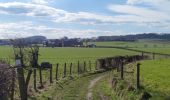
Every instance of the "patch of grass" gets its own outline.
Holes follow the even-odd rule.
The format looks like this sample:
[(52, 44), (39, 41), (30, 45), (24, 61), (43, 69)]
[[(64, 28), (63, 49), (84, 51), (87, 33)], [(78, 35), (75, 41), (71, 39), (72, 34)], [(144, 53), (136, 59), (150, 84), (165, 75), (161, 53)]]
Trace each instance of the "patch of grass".
[(141, 50), (150, 52), (161, 53), (170, 54), (170, 46), (169, 42), (168, 44), (163, 43), (165, 42), (151, 41), (143, 41), (127, 42), (119, 42), (115, 41), (113, 42), (90, 42), (89, 44), (93, 43), (97, 45), (98, 46), (109, 46), (124, 47), (131, 48), (137, 50)]
[(157, 48), (163, 48), (167, 47), (165, 48), (170, 47), (170, 44), (160, 43), (162, 42), (151, 41), (147, 42), (149, 41), (139, 41), (131, 42), (117, 41), (113, 41), (111, 42), (90, 42), (87, 44), (96, 44), (98, 46), (112, 46), (121, 47), (136, 48), (146, 48), (144, 47), (150, 48), (154, 48), (152, 47)]
[[(71, 79), (73, 80), (67, 79), (60, 81), (54, 85), (52, 86), (46, 91), (40, 94), (35, 96), (35, 97), (30, 98), (30, 100), (85, 100), (86, 98), (86, 97), (88, 86), (90, 82), (90, 80), (91, 80), (99, 76), (104, 74), (105, 73), (88, 74), (90, 73), (86, 74), (80, 77), (76, 77), (73, 79)], [(62, 87), (60, 86), (61, 84), (62, 86)]]
[(110, 72), (108, 72), (106, 77), (101, 79), (100, 81), (96, 83), (95, 87), (93, 87), (93, 100), (100, 100), (104, 99), (109, 100), (117, 100), (115, 92), (114, 93), (112, 86), (111, 85), (111, 81), (112, 75), (111, 77), (112, 73)]
[[(100, 81), (97, 85), (94, 92), (95, 95), (94, 96), (95, 100), (99, 99), (100, 97), (101, 99), (100, 94), (102, 94), (107, 97), (111, 100), (113, 99), (112, 96), (118, 100), (138, 100), (143, 96), (141, 95), (145, 92), (149, 93), (152, 97), (151, 96), (150, 100), (169, 100), (170, 98), (170, 77), (170, 72), (169, 74), (170, 66), (169, 59), (164, 59), (160, 60), (148, 60), (140, 61), (141, 65), (142, 64), (140, 68), (141, 76), (140, 74), (141, 80), (141, 89), (139, 90), (136, 89), (136, 63), (132, 63), (125, 66), (124, 79), (125, 80), (120, 80), (120, 72), (117, 72), (115, 69), (114, 72), (110, 75), (112, 75), (111, 77), (109, 76), (106, 78)], [(117, 83), (114, 87), (113, 89), (111, 86), (111, 82), (113, 78), (116, 79)], [(128, 91), (128, 87), (131, 85), (133, 88), (134, 86), (134, 90)], [(134, 69), (134, 73), (127, 73), (129, 72), (133, 72)]]
[[(138, 91), (135, 89), (132, 91), (128, 91), (128, 87), (129, 83), (128, 84), (127, 80), (121, 80), (118, 75), (120, 73), (118, 73), (114, 70), (113, 72), (109, 72), (107, 77), (104, 80), (103, 78), (100, 82), (99, 81), (95, 87), (94, 92), (93, 90), (94, 96), (94, 100), (99, 100), (103, 98), (103, 97), (107, 100), (139, 100), (140, 96), (140, 94), (143, 92)], [(116, 80), (116, 83), (113, 87), (112, 80), (113, 78), (115, 82)]]
[(153, 100), (155, 100), (157, 98), (165, 99), (170, 98), (170, 87), (169, 89), (170, 85), (170, 81), (169, 76), (170, 78), (170, 74), (169, 72), (170, 68), (169, 65), (170, 67), (169, 59), (165, 59), (163, 60), (154, 60), (142, 61), (141, 64), (142, 64), (141, 67), (141, 76), (142, 84), (146, 90), (150, 92), (152, 94), (153, 98)]

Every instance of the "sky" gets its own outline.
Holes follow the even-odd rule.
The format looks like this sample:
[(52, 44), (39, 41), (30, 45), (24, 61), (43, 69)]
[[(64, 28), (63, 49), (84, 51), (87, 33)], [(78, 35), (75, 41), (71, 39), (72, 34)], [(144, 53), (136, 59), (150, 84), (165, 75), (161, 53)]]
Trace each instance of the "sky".
[(61, 38), (65, 36), (72, 38), (84, 38), (101, 36), (122, 35), (132, 34), (149, 33), (153, 32), (156, 33), (170, 33), (170, 0), (0, 0), (0, 39), (4, 39), (25, 37), (39, 35), (45, 36), (50, 39)]

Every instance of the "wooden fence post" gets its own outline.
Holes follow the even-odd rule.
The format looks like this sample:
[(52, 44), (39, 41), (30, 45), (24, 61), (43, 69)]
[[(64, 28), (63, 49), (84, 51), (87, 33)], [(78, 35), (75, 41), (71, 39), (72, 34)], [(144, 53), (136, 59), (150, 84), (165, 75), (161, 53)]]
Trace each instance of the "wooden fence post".
[(51, 68), (50, 66), (50, 83), (53, 83), (52, 78), (52, 64), (50, 64)]
[(56, 68), (56, 80), (58, 80), (58, 71), (59, 63), (57, 63)]
[(142, 50), (142, 59), (144, 56), (144, 52)]
[(70, 77), (72, 74), (72, 62), (70, 65)]
[(15, 88), (15, 80), (16, 74), (15, 73), (15, 69), (12, 69), (12, 85), (11, 96), (11, 100), (14, 100), (14, 96)]
[(121, 78), (123, 81), (124, 77), (124, 64), (122, 60), (121, 62)]
[(86, 72), (86, 62), (84, 60), (84, 72)]
[(117, 71), (117, 72), (121, 71), (118, 69), (120, 68), (120, 64), (119, 61), (116, 61)]
[(155, 53), (153, 53), (153, 61), (155, 58)]
[(96, 65), (95, 69), (98, 70), (97, 65), (97, 60), (96, 63), (95, 61)]
[(78, 69), (77, 72), (78, 70), (78, 76), (80, 73), (80, 65), (78, 60), (78, 67), (77, 65)]
[(64, 74), (63, 78), (66, 77), (66, 66), (67, 66), (65, 62), (64, 67)]
[(36, 84), (37, 84), (36, 81), (36, 68), (34, 68), (34, 90), (37, 91)]
[(40, 78), (40, 82), (41, 88), (43, 88), (42, 75), (42, 67), (40, 65), (39, 72)]
[(140, 65), (142, 64), (138, 63), (137, 66), (137, 82), (136, 86), (137, 84), (137, 89), (141, 88), (140, 87)]
[(89, 66), (91, 72), (91, 61), (89, 61)]

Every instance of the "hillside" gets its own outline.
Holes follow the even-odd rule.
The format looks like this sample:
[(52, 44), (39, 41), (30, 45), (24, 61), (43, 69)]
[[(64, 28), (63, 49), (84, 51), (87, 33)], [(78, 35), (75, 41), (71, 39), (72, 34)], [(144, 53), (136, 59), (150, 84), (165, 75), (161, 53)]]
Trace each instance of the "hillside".
[(143, 33), (143, 34), (129, 35), (114, 36), (99, 36), (97, 39), (97, 41), (135, 41), (141, 39), (157, 39), (166, 40), (170, 40), (170, 34), (166, 33), (166, 34), (150, 33)]

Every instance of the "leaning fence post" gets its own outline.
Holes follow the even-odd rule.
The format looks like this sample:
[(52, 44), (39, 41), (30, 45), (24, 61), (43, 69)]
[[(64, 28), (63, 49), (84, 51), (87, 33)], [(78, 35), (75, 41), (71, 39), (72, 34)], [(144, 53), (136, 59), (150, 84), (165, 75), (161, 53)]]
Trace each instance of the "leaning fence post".
[(121, 78), (123, 81), (124, 77), (124, 64), (122, 60), (121, 65)]
[(58, 80), (58, 71), (59, 63), (57, 63), (56, 68), (56, 80)]
[(66, 64), (65, 62), (64, 69), (64, 76), (62, 77), (66, 77)]
[(89, 66), (91, 72), (91, 61), (89, 61)]
[(84, 60), (84, 72), (86, 72), (86, 62)]
[(12, 85), (11, 96), (11, 100), (14, 100), (14, 96), (15, 86), (15, 80), (16, 74), (15, 73), (15, 69), (12, 69)]
[(141, 88), (140, 87), (140, 65), (142, 64), (138, 63), (137, 66), (137, 89)]
[(50, 83), (54, 82), (52, 80), (52, 64), (50, 64)]
[(95, 61), (96, 65), (95, 69), (98, 70), (97, 65), (97, 60), (96, 63)]
[(42, 76), (42, 67), (40, 65), (39, 72), (40, 77), (40, 81), (41, 89), (43, 87)]
[(142, 59), (144, 56), (144, 52), (142, 50)]
[(70, 65), (70, 77), (72, 74), (72, 62)]
[(117, 72), (121, 71), (120, 70), (120, 64), (118, 60), (116, 60)]
[(153, 61), (155, 58), (155, 53), (153, 53)]
[(34, 90), (37, 91), (36, 84), (37, 84), (36, 81), (36, 68), (34, 68)]
[(79, 70), (80, 72), (80, 68), (79, 64), (80, 65), (78, 60), (78, 67), (77, 65), (78, 69), (77, 67), (78, 71), (77, 69), (78, 73), (78, 76), (80, 74)]

